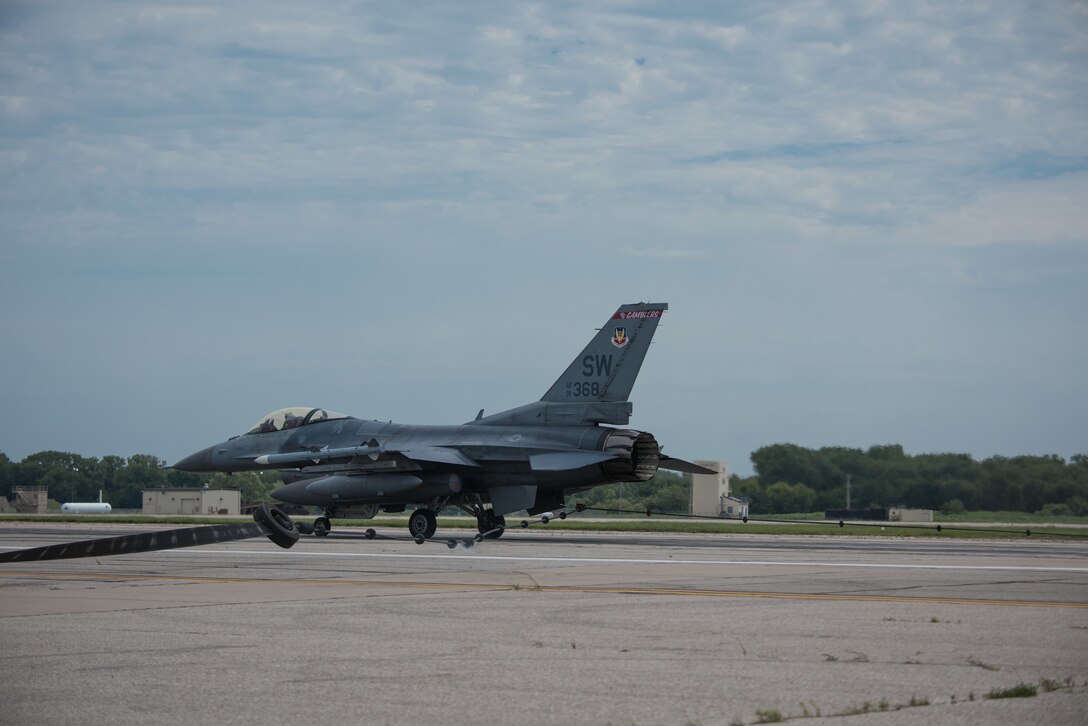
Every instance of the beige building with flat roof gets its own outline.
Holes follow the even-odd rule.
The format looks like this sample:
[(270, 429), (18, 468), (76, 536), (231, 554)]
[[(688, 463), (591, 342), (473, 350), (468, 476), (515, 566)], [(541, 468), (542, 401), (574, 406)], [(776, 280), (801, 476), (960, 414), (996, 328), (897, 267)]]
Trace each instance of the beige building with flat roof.
[(689, 513), (696, 515), (742, 519), (748, 517), (748, 501), (730, 496), (727, 462), (720, 460), (696, 460), (695, 464), (716, 472), (712, 475), (693, 474)]
[(240, 490), (218, 489), (180, 488), (172, 489), (163, 488), (143, 490), (142, 514), (223, 515), (240, 515)]

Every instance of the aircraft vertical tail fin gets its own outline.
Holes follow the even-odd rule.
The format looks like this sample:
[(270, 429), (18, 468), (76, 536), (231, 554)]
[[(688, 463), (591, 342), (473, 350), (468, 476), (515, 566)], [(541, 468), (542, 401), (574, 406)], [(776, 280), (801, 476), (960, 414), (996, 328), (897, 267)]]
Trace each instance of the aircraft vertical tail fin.
[(628, 399), (661, 316), (668, 307), (667, 303), (638, 303), (621, 306), (538, 402), (477, 419), (469, 423), (479, 425), (578, 425), (608, 423), (625, 425), (629, 422), (632, 406)]
[(668, 308), (667, 303), (638, 303), (621, 306), (540, 400), (548, 402), (616, 402), (627, 401), (663, 312)]

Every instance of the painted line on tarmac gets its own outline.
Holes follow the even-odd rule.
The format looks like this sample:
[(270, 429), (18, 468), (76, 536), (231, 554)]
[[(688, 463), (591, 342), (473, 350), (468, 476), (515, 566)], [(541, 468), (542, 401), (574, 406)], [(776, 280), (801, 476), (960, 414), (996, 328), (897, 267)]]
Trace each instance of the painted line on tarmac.
[(1088, 574), (1088, 567), (1058, 567), (1003, 565), (951, 565), (847, 562), (696, 559), (551, 557), (507, 555), (483, 555), (464, 550), (459, 554), (333, 552), (312, 552), (293, 550), (230, 550), (194, 549), (163, 551), (163, 554), (180, 555), (222, 554), (267, 555), (309, 557), (329, 557), (407, 559), (470, 560), (556, 563), (565, 565), (580, 564), (658, 564), (796, 567), (897, 569), (916, 570), (999, 571), (1024, 572), (1043, 572), (1077, 574)]
[[(1046, 567), (1030, 565), (946, 565), (850, 562), (810, 562), (778, 561), (774, 559), (692, 559), (629, 557), (545, 557), (522, 555), (485, 555), (462, 549), (458, 554), (435, 554), (395, 552), (308, 552), (297, 550), (209, 550), (204, 547), (192, 547), (184, 550), (160, 550), (161, 554), (180, 556), (195, 555), (272, 555), (284, 557), (348, 557), (382, 559), (458, 559), (463, 562), (469, 559), (491, 562), (520, 562), (553, 563), (563, 565), (737, 565), (767, 567), (835, 567), (881, 569), (921, 569), (977, 571), (996, 571), (1000, 573), (1061, 573), (1075, 575), (1088, 574), (1088, 567)], [(0, 550), (19, 550), (23, 548), (0, 545)]]
[(0, 574), (0, 579), (63, 579), (119, 582), (132, 580), (204, 584), (297, 585), (325, 587), (374, 587), (387, 588), (472, 591), (514, 591), (589, 594), (665, 595), (707, 597), (872, 602), (911, 604), (948, 604), (983, 605), (1069, 609), (1088, 609), (1088, 603), (1068, 602), (881, 595), (748, 591), (734, 591), (688, 588), (605, 586), (526, 585), (506, 583), (467, 583), (420, 581), (323, 579), (253, 578), (229, 577), (180, 576), (136, 574), (89, 574), (81, 573), (11, 572)]
[[(257, 550), (189, 548), (190, 549), (162, 550), (162, 554), (179, 556), (200, 555), (272, 555), (276, 556), (405, 559), (507, 561), (570, 564), (710, 565), (825, 568), (860, 568), (914, 570), (1022, 572), (1041, 572), (1075, 574), (1088, 574), (1088, 567), (1066, 567), (1003, 565), (950, 565), (915, 563), (876, 563), (854, 562), (695, 559), (551, 557), (508, 555), (484, 555), (462, 549), (459, 554), (397, 553), (321, 552), (277, 549)], [(0, 549), (22, 549), (18, 547), (0, 546)]]

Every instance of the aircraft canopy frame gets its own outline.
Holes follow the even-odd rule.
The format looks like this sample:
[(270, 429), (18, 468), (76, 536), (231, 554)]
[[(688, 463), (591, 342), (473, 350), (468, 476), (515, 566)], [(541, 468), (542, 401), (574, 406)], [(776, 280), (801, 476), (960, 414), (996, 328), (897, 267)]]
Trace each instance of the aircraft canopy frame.
[(319, 408), (303, 407), (288, 407), (273, 412), (262, 417), (251, 429), (247, 431), (245, 435), (282, 431), (324, 421), (349, 418), (347, 415)]

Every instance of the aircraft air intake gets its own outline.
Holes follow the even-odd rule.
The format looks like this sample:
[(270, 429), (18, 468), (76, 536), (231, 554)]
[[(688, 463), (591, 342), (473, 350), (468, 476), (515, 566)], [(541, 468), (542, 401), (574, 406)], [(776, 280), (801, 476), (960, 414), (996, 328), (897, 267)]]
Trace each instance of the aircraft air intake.
[(655, 438), (649, 433), (632, 430), (615, 430), (606, 437), (602, 451), (618, 454), (619, 458), (600, 464), (608, 482), (628, 482), (647, 481), (655, 475), (660, 461), (660, 447)]

